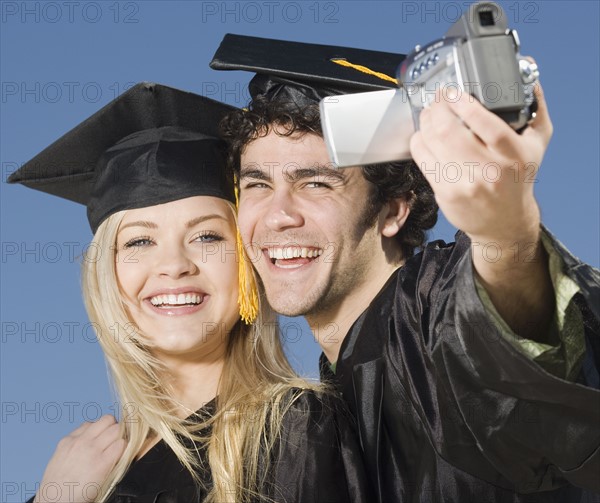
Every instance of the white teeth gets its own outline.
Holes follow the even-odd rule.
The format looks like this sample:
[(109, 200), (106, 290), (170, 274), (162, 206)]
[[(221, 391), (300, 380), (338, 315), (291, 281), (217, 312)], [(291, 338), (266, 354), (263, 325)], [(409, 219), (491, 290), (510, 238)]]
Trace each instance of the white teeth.
[(177, 305), (196, 304), (200, 304), (203, 300), (203, 296), (198, 294), (192, 293), (188, 293), (184, 294), (168, 294), (158, 295), (151, 298), (150, 301), (154, 306), (167, 305)]
[(311, 249), (304, 247), (297, 247), (287, 246), (289, 247), (272, 248), (268, 248), (269, 258), (276, 260), (288, 259), (297, 258), (315, 258), (319, 256), (323, 253), (323, 249)]
[(272, 252), (271, 258), (278, 259), (283, 259), (284, 257), (284, 250), (282, 249), (275, 249), (277, 250), (272, 250), (273, 254)]

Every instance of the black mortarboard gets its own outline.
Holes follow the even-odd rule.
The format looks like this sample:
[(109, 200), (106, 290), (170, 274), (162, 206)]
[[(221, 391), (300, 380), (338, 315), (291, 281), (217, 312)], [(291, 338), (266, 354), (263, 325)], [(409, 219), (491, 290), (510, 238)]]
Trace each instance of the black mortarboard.
[(210, 64), (211, 68), (219, 70), (242, 70), (257, 73), (248, 86), (251, 96), (265, 95), (269, 101), (278, 100), (294, 103), (301, 107), (311, 104), (316, 104), (325, 97), (334, 95), (381, 90), (397, 87), (395, 80), (396, 71), (405, 56), (400, 54), (324, 45), (285, 41), (230, 34), (226, 34)]
[(120, 210), (150, 206), (197, 195), (208, 195), (234, 201), (233, 181), (225, 168), (224, 145), (217, 139), (219, 122), (233, 107), (195, 94), (152, 83), (140, 83), (133, 87), (60, 138), (10, 176), (7, 182), (16, 183), (86, 205), (89, 223), (94, 233), (105, 218)]

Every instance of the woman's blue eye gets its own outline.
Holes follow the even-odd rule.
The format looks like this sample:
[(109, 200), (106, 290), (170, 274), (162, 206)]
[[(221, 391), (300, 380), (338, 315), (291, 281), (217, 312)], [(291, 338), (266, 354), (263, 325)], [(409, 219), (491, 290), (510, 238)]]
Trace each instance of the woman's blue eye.
[(151, 245), (154, 242), (148, 237), (137, 237), (139, 238), (134, 238), (125, 243), (124, 247), (125, 249), (133, 247), (142, 247)]
[(199, 235), (194, 239), (203, 243), (214, 242), (222, 241), (223, 237), (220, 235), (216, 233), (212, 232), (206, 232)]

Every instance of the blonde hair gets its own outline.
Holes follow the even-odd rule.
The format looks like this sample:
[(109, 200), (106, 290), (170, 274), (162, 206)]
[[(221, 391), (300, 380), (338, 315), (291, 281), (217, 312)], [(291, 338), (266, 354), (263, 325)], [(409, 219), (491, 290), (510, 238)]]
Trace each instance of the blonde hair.
[[(243, 502), (260, 499), (268, 501), (263, 492), (267, 477), (271, 450), (277, 440), (284, 414), (304, 389), (321, 390), (319, 386), (298, 377), (284, 355), (274, 314), (265, 301), (260, 303), (258, 317), (252, 326), (238, 322), (228, 337), (225, 362), (219, 384), (216, 413), (210, 417), (197, 417), (189, 421), (180, 419), (175, 412), (178, 406), (165, 382), (165, 368), (153, 355), (129, 317), (118, 287), (114, 249), (118, 229), (125, 213), (121, 211), (108, 217), (99, 227), (90, 246), (96, 255), (84, 257), (82, 272), (83, 297), (90, 320), (96, 329), (98, 338), (105, 355), (114, 388), (121, 405), (122, 417), (120, 423), (122, 434), (128, 441), (125, 451), (100, 488), (97, 503), (105, 502), (140, 451), (150, 434), (155, 434), (166, 442), (197, 483), (201, 484), (198, 469), (210, 469), (213, 483), (212, 488), (204, 488), (208, 493), (205, 503), (228, 501)], [(203, 467), (196, 450), (184, 438), (206, 446), (209, 467)], [(206, 428), (210, 428), (208, 435), (201, 435)], [(115, 327), (120, 328), (115, 338)]]

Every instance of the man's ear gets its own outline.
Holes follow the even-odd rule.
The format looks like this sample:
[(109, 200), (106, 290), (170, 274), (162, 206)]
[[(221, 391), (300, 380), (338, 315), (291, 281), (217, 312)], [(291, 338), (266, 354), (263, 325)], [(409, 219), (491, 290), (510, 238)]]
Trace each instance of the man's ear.
[(410, 213), (412, 195), (413, 194), (391, 199), (385, 204), (384, 204), (380, 214), (381, 230), (381, 234), (386, 237), (393, 237), (398, 233), (405, 223)]

